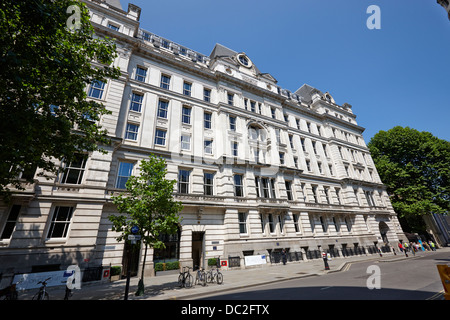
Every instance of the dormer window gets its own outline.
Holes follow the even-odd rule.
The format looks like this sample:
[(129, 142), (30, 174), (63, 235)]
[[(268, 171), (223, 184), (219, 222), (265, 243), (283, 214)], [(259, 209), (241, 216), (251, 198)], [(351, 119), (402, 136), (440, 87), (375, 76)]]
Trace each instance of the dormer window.
[(251, 61), (244, 53), (241, 53), (237, 55), (237, 59), (239, 63), (243, 66), (247, 68), (250, 68), (252, 66), (252, 62)]
[(246, 57), (242, 55), (240, 55), (239, 58), (240, 63), (244, 65), (244, 66), (248, 66), (249, 65), (249, 61), (248, 61), (247, 57)]
[(119, 31), (120, 27), (118, 25), (110, 23), (108, 23), (108, 28), (113, 29), (111, 30)]

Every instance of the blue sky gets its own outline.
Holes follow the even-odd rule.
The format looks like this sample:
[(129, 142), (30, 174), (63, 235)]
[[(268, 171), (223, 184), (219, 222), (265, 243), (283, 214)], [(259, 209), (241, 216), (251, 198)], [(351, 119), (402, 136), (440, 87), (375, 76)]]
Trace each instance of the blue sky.
[[(450, 65), (448, 61), (450, 54), (450, 22), (444, 9), (433, 0), (277, 0), (230, 0), (226, 1), (180, 0), (150, 1), (146, 0), (120, 0), (125, 11), (130, 2), (141, 7), (141, 27), (208, 56), (217, 42), (239, 52), (245, 52), (263, 73), (269, 73), (277, 79), (280, 87), (293, 91), (306, 83), (324, 92), (329, 91), (338, 104), (348, 103), (352, 105), (358, 124), (366, 129), (363, 135), (367, 143), (379, 130), (388, 130), (398, 125), (430, 132), (439, 138), (450, 141)], [(371, 15), (365, 12), (370, 5), (377, 5), (381, 11), (381, 30), (369, 30), (365, 23)]]

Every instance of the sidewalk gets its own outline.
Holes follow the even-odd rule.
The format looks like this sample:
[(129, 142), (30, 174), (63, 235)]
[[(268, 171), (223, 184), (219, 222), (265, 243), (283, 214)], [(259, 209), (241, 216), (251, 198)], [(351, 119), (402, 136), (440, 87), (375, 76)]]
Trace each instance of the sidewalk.
[[(336, 258), (328, 262), (330, 270), (325, 270), (323, 259), (287, 263), (286, 265), (280, 264), (271, 264), (245, 269), (221, 270), (224, 279), (223, 284), (210, 283), (205, 286), (195, 285), (191, 288), (179, 288), (178, 283), (178, 274), (150, 277), (144, 278), (145, 292), (143, 296), (134, 296), (138, 285), (139, 277), (134, 277), (130, 279), (129, 300), (173, 300), (194, 299), (206, 294), (221, 293), (232, 290), (291, 279), (323, 275), (329, 273), (348, 270), (350, 264), (365, 261), (376, 261), (385, 262), (419, 258), (434, 252), (418, 252), (415, 256), (409, 253), (407, 258), (404, 253), (395, 255), (391, 253), (384, 254), (381, 258), (378, 254), (340, 258)], [(123, 300), (127, 280), (123, 279), (115, 282), (83, 284), (80, 290), (75, 290), (70, 300)], [(62, 300), (64, 296), (64, 287), (47, 288), (51, 300)], [(37, 289), (32, 292), (19, 292), (19, 300), (30, 300)], [(450, 253), (450, 248), (441, 248), (437, 252), (446, 251)]]

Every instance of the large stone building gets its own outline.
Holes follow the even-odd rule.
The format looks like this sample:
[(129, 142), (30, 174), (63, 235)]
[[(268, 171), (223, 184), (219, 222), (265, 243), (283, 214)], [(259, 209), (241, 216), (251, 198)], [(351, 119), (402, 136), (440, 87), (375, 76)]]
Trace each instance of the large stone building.
[(317, 258), (319, 252), (325, 251), (335, 255), (376, 253), (388, 243), (394, 246), (404, 235), (362, 136), (364, 129), (358, 125), (351, 105), (336, 103), (331, 95), (305, 84), (294, 92), (279, 87), (275, 78), (259, 69), (245, 53), (234, 51), (217, 43), (209, 56), (197, 52), (140, 28), (141, 8), (131, 4), (125, 12), (118, 1), (85, 1), (91, 12), (91, 20), (96, 32), (116, 39), (118, 56), (114, 62), (122, 71), (120, 78), (106, 83), (94, 82), (87, 90), (89, 98), (104, 103), (111, 114), (103, 116), (100, 122), (108, 131), (113, 144), (105, 147), (108, 153), (92, 152), (71, 163), (62, 163), (60, 173), (51, 180), (35, 176), (35, 184), (13, 194), (13, 204), (0, 206), (0, 273), (21, 273), (63, 269), (72, 264), (87, 267), (116, 265), (136, 271), (143, 254), (137, 250), (128, 266), (126, 257), (127, 245), (116, 241), (108, 216), (117, 212), (109, 197), (122, 191), (128, 177), (139, 172), (139, 162), (152, 153), (167, 159), (168, 178), (177, 180), (175, 199), (183, 202), (182, 219), (178, 234), (166, 237), (167, 248), (163, 251), (149, 250), (146, 265), (150, 275), (155, 262), (177, 260), (183, 265), (202, 265), (208, 258), (219, 257), (228, 267), (245, 266), (245, 256), (264, 256), (274, 260), (282, 248), (291, 253), (291, 258)]

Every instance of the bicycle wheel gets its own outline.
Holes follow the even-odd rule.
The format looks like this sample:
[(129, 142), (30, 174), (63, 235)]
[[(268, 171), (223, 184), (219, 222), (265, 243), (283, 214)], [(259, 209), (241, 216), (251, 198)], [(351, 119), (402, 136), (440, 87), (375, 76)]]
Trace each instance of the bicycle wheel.
[(222, 273), (218, 272), (216, 276), (216, 279), (218, 284), (222, 284), (223, 282), (223, 277)]
[(194, 282), (194, 279), (192, 275), (190, 274), (189, 273), (186, 277), (185, 282), (185, 287), (188, 288), (192, 287)]
[(206, 280), (209, 284), (210, 283), (213, 281), (212, 273), (213, 272), (210, 271), (206, 272)]
[(182, 273), (180, 273), (178, 279), (178, 284), (181, 288), (183, 285), (183, 283), (184, 277)]
[(206, 274), (205, 272), (201, 272), (200, 275), (200, 283), (202, 286), (206, 286)]

